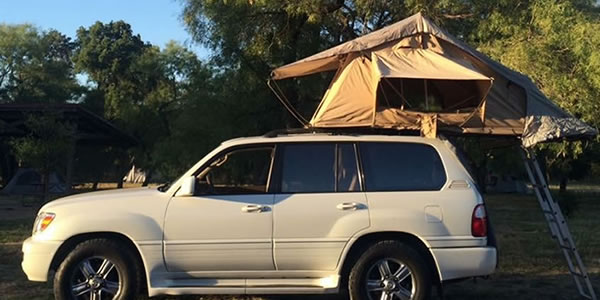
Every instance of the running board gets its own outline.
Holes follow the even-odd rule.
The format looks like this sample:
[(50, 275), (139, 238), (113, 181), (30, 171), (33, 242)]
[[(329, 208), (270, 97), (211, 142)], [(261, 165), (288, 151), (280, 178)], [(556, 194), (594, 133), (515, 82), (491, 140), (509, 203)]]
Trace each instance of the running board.
[(323, 294), (338, 293), (339, 275), (333, 275), (328, 277), (318, 278), (283, 278), (267, 279), (263, 278), (239, 279), (193, 279), (171, 280), (165, 282), (165, 286), (154, 286), (149, 289), (149, 294), (151, 297), (159, 295), (180, 295), (193, 294), (197, 295), (216, 294)]

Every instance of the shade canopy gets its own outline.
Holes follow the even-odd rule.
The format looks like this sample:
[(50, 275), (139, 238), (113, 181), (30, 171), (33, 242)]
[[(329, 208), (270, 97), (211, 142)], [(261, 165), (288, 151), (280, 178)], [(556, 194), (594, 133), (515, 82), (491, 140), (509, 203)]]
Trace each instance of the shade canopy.
[(526, 147), (542, 142), (565, 138), (575, 139), (597, 135), (596, 130), (563, 110), (546, 98), (529, 78), (496, 62), (452, 36), (419, 13), (389, 26), (301, 60), (272, 70), (272, 79), (276, 80), (328, 71), (338, 71), (308, 125), (312, 127), (368, 127), (422, 130), (433, 119), (436, 123), (435, 128), (460, 133), (519, 136)]

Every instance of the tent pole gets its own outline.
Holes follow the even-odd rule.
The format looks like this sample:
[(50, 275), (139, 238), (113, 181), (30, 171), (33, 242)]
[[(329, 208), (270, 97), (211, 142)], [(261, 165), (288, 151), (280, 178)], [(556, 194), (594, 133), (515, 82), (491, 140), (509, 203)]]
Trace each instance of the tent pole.
[(404, 110), (405, 102), (404, 92), (403, 85), (403, 79), (400, 79), (400, 92), (402, 100), (401, 110)]
[[(267, 82), (268, 86), (282, 104), (295, 119), (304, 126), (308, 126), (308, 121), (302, 117), (299, 113), (290, 103), (275, 82), (271, 79), (267, 80)], [(274, 88), (272, 84), (276, 85), (275, 86)]]

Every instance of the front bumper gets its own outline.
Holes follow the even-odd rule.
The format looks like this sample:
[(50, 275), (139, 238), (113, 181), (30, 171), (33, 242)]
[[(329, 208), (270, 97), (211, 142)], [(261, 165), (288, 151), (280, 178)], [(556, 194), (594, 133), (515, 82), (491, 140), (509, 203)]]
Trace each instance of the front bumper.
[(437, 263), (442, 281), (463, 278), (484, 276), (492, 274), (495, 271), (497, 263), (497, 251), (495, 247), (471, 247), (467, 248), (432, 248), (431, 250)]
[(62, 242), (52, 241), (36, 241), (30, 237), (24, 241), (22, 246), (23, 260), (21, 265), (24, 272), (30, 281), (40, 281), (44, 282), (47, 281), (50, 265), (56, 252), (60, 246)]

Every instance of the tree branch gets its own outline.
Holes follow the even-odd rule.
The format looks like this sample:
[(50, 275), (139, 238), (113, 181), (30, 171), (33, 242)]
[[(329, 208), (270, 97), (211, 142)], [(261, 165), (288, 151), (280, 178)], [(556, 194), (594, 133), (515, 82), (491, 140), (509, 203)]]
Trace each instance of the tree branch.
[(463, 14), (442, 14), (442, 18), (443, 17), (447, 19), (464, 19), (472, 17), (475, 14), (471, 13), (465, 13)]

